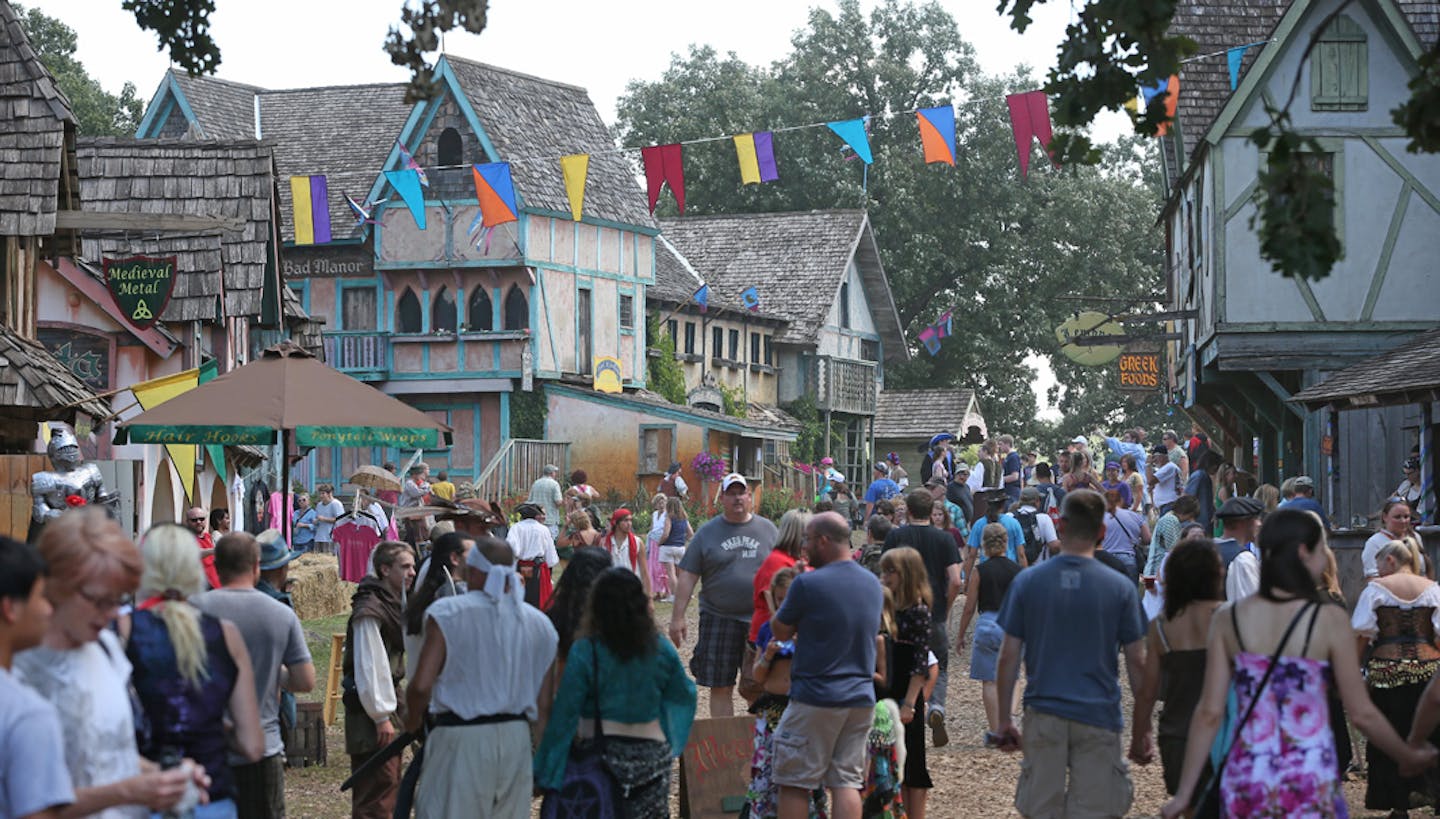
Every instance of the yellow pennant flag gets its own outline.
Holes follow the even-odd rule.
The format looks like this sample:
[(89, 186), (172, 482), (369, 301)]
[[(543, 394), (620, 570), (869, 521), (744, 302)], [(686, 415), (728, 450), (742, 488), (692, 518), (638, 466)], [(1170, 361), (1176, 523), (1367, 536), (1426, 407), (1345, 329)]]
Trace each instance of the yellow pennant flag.
[(748, 133), (734, 136), (733, 139), (736, 149), (742, 184), (758, 184), (762, 182), (754, 134)]
[(571, 209), (573, 220), (580, 221), (582, 217), (585, 187), (588, 171), (589, 154), (576, 154), (561, 157), (560, 161), (567, 195)]
[[(148, 410), (196, 387), (199, 381), (199, 369), (196, 368), (133, 385), (130, 389), (144, 410)], [(194, 445), (184, 444), (166, 444), (166, 449), (181, 479), (181, 484), (187, 498), (191, 497), (193, 491), (196, 453)]]

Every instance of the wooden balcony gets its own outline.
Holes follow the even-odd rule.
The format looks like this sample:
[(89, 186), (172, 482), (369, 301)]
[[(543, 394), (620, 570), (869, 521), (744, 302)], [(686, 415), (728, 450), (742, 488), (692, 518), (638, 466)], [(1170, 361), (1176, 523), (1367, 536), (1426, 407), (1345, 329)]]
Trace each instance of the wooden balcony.
[(876, 363), (829, 357), (818, 357), (815, 362), (813, 374), (817, 409), (860, 415), (873, 415), (876, 410), (878, 389), (876, 379)]
[(528, 330), (419, 334), (404, 334), (381, 331), (337, 331), (324, 333), (324, 344), (327, 363), (342, 372), (364, 381), (412, 380), (466, 377), (490, 378), (499, 377), (521, 377), (526, 367), (526, 354), (530, 339)]

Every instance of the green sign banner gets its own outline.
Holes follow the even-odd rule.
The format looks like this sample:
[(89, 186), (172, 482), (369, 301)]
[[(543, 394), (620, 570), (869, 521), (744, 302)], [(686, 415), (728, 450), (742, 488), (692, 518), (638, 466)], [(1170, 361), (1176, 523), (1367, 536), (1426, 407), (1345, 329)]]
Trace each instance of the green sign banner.
[(230, 426), (166, 425), (160, 426), (138, 425), (129, 427), (121, 426), (117, 432), (115, 443), (161, 444), (236, 445), (240, 444), (259, 445), (270, 445), (277, 441), (278, 433), (268, 426)]
[(176, 257), (150, 257), (138, 256), (121, 259), (105, 259), (102, 264), (106, 283), (116, 303), (129, 323), (142, 330), (148, 329), (156, 323), (168, 304), (175, 281)]
[(345, 447), (368, 446), (391, 446), (401, 449), (436, 449), (445, 447), (440, 430), (399, 427), (306, 426), (299, 426), (296, 431), (296, 440), (299, 446), (332, 446)]

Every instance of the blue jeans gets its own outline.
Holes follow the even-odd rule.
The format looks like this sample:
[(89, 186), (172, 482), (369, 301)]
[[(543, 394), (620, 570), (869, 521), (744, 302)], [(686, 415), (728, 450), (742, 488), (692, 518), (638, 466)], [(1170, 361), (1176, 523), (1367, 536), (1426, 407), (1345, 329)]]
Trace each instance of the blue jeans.
[[(204, 805), (197, 805), (192, 812), (193, 819), (236, 819), (237, 811), (235, 802), (229, 798)], [(163, 819), (164, 814), (157, 812), (151, 814), (151, 819)]]

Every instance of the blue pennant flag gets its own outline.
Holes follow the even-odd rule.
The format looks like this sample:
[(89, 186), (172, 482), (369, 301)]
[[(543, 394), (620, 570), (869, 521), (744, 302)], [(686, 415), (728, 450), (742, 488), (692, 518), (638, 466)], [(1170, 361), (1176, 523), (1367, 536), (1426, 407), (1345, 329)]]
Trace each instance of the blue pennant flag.
[(424, 197), (420, 178), (417, 172), (411, 169), (392, 171), (385, 171), (384, 175), (397, 192), (412, 214), (417, 225), (420, 230), (426, 230), (426, 220), (424, 204)]
[(867, 165), (872, 163), (873, 159), (865, 128), (865, 119), (854, 119), (843, 121), (831, 122), (826, 125), (846, 142), (863, 161)]
[(1230, 86), (1232, 92), (1237, 88), (1239, 74), (1245, 52), (1254, 44), (1248, 44), (1231, 48), (1226, 52)]
[(1141, 86), (1141, 92), (1145, 106), (1148, 107), (1155, 98), (1166, 93), (1168, 89), (1168, 77), (1159, 81), (1152, 87)]
[(760, 300), (758, 290), (754, 285), (741, 292), (741, 299), (744, 306), (748, 309), (752, 311), (758, 310)]
[(702, 313), (706, 312), (708, 308), (709, 289), (707, 284), (703, 284), (693, 295), (693, 299), (698, 305)]

